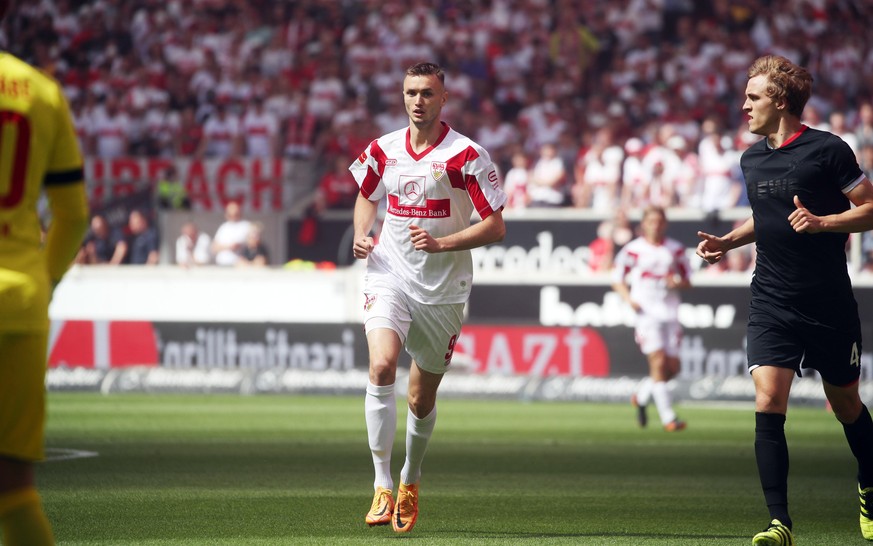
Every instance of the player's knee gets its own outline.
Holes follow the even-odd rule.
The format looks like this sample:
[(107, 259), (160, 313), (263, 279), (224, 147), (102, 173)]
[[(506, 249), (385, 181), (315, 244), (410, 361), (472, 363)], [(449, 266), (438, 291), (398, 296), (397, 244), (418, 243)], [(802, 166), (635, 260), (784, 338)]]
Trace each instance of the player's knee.
[(435, 405), (435, 397), (427, 395), (419, 391), (409, 391), (407, 399), (409, 408), (416, 417), (420, 419), (427, 417), (431, 412)]
[(769, 413), (775, 413), (786, 414), (788, 398), (780, 393), (774, 393), (766, 391), (760, 391), (756, 393), (755, 405), (756, 407), (756, 412)]
[(839, 421), (846, 424), (850, 424), (855, 422), (859, 416), (863, 408), (863, 403), (860, 397), (856, 383), (840, 387), (824, 382), (824, 391), (828, 401), (835, 415)]
[(373, 384), (380, 385), (384, 385), (393, 384), (396, 376), (396, 363), (386, 358), (381, 358), (370, 361), (370, 380)]
[(663, 358), (650, 361), (650, 376), (656, 381), (666, 381), (674, 377)]
[(841, 423), (848, 424), (854, 423), (858, 418), (862, 410), (862, 403), (859, 397), (852, 398), (848, 397), (833, 397), (833, 399), (829, 399), (830, 404), (835, 416)]

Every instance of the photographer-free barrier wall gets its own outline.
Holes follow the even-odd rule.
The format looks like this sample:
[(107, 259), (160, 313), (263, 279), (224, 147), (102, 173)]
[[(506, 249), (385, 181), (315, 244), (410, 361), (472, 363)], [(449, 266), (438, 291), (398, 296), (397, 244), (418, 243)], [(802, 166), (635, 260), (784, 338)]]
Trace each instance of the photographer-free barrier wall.
[[(52, 303), (48, 387), (53, 390), (94, 390), (116, 392), (360, 393), (366, 384), (368, 359), (361, 317), (363, 268), (359, 266), (328, 271), (290, 271), (277, 268), (242, 270), (210, 267), (195, 269), (160, 267), (75, 267), (58, 287)], [(467, 307), (468, 319), (456, 346), (452, 367), (441, 388), (442, 395), (553, 400), (626, 401), (645, 372), (645, 362), (633, 340), (632, 316), (609, 286), (608, 277), (591, 275), (583, 283), (557, 279), (479, 280)], [(682, 371), (674, 386), (676, 398), (715, 401), (752, 401), (754, 391), (745, 367), (744, 339), (748, 297), (747, 278), (710, 280), (705, 273), (695, 273), (696, 287), (687, 292), (680, 314), (685, 330), (681, 351)], [(825, 404), (815, 374), (808, 374), (792, 389), (795, 401)], [(873, 288), (864, 282), (856, 289), (867, 339), (873, 325)], [(862, 391), (866, 398), (873, 383), (873, 357), (867, 349), (861, 355)], [(402, 369), (397, 385), (405, 384)]]
[[(110, 266), (76, 266), (57, 288), (50, 310), (52, 322), (48, 388), (152, 391), (191, 390), (202, 392), (360, 392), (366, 384), (368, 359), (362, 320), (364, 263), (354, 262), (331, 270), (299, 270), (277, 267), (259, 269)], [(590, 271), (587, 244), (605, 217), (584, 211), (562, 211), (507, 213), (507, 238), (500, 243), (474, 251), (476, 277), (464, 328), (455, 348), (452, 369), (440, 390), (446, 396), (491, 396), (552, 400), (626, 400), (647, 369), (633, 338), (633, 315), (611, 289), (609, 275)], [(673, 386), (678, 399), (753, 400), (753, 388), (745, 366), (745, 325), (747, 321), (750, 273), (711, 274), (692, 253), (698, 228), (722, 233), (736, 220), (728, 214), (716, 218), (689, 211), (671, 211), (671, 235), (687, 244), (694, 268), (692, 289), (685, 292), (679, 317), (685, 329), (681, 350), (682, 371)], [(867, 346), (873, 346), (873, 282), (851, 262)], [(343, 210), (321, 220), (336, 225), (337, 236), (323, 236), (313, 248), (325, 248), (324, 258), (339, 256), (351, 217)], [(793, 399), (824, 404), (817, 376), (811, 372), (793, 388)], [(873, 355), (865, 349), (860, 363), (865, 396), (873, 382)], [(738, 220), (748, 211), (730, 211)], [(321, 256), (304, 257), (317, 262)]]

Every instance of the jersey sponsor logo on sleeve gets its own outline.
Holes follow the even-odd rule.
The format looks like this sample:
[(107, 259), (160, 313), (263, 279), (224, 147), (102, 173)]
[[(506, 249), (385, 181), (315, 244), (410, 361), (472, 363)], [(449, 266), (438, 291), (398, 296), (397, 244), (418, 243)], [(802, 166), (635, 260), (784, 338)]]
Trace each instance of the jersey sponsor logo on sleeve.
[(366, 152), (363, 152), (359, 155), (358, 160), (362, 164), (366, 162), (367, 156)]
[(385, 165), (386, 167), (391, 166), (396, 166), (397, 162), (397, 160), (395, 159), (386, 159), (385, 161)]
[(491, 170), (488, 175), (488, 179), (493, 189), (497, 190), (499, 187), (498, 177), (496, 171), (497, 170)]

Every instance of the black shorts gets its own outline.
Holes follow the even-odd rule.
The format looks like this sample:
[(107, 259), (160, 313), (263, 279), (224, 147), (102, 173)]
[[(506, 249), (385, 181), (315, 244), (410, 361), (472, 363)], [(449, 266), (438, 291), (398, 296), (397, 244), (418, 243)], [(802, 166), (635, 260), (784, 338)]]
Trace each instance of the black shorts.
[(793, 369), (800, 377), (802, 368), (811, 368), (817, 370), (825, 382), (837, 386), (847, 386), (860, 378), (860, 361), (862, 346), (860, 321), (855, 300), (830, 303), (806, 309), (785, 306), (753, 299), (751, 304), (747, 333), (747, 354), (749, 368), (768, 365)]

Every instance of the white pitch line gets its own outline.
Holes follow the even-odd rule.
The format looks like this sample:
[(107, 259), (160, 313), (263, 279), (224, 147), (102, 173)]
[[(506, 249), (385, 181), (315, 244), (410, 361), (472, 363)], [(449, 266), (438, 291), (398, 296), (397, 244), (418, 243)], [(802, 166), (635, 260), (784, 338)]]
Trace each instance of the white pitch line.
[(46, 456), (43, 462), (53, 462), (94, 457), (100, 456), (98, 452), (82, 450), (59, 448), (46, 448), (45, 451)]

